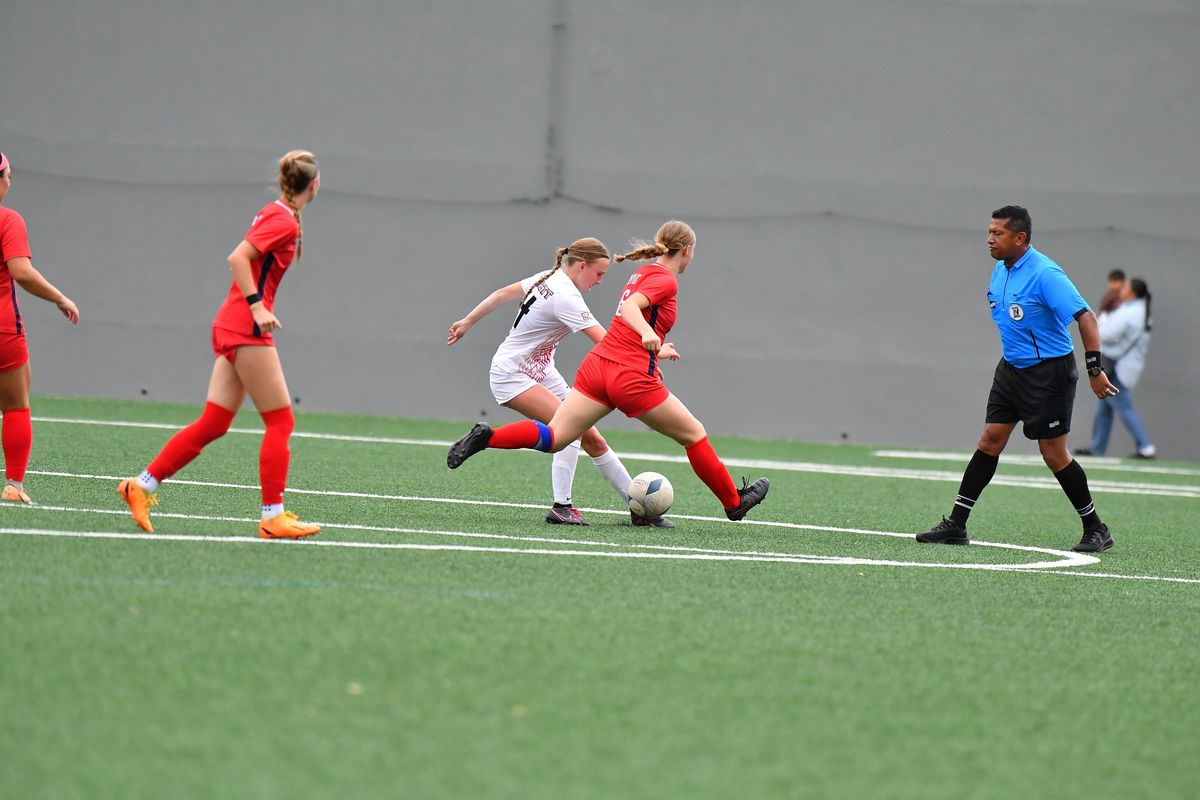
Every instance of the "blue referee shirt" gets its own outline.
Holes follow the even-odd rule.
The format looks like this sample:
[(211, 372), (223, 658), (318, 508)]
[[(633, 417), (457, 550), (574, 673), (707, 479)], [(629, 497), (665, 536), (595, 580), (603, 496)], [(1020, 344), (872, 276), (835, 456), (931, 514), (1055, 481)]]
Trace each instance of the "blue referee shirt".
[(1004, 359), (1017, 368), (1028, 368), (1046, 359), (1064, 356), (1072, 352), (1074, 347), (1068, 325), (1079, 315), (1090, 308), (1061, 267), (1031, 246), (1024, 255), (1009, 269), (1003, 261), (998, 262), (993, 271), (987, 294), (991, 314), (1000, 335)]

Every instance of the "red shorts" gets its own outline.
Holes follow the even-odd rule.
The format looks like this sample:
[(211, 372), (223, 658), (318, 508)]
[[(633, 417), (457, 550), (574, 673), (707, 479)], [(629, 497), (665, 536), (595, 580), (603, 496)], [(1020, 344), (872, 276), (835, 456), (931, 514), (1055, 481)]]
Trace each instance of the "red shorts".
[(7, 372), (18, 368), (27, 363), (29, 359), (26, 338), (24, 333), (5, 333), (0, 335), (0, 372)]
[(662, 381), (661, 374), (650, 375), (641, 370), (589, 353), (579, 367), (572, 387), (591, 399), (604, 405), (620, 410), (629, 417), (636, 418), (658, 406), (668, 398), (669, 391)]
[(212, 331), (212, 345), (215, 356), (224, 357), (234, 364), (238, 347), (246, 346), (274, 346), (274, 339), (269, 335), (259, 337), (213, 326)]

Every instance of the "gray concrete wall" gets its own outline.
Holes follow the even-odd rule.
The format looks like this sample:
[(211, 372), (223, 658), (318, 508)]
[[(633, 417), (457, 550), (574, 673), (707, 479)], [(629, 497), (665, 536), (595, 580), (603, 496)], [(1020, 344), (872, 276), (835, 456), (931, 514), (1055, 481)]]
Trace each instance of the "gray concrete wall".
[[(200, 402), (211, 363), (207, 326), (230, 280), (224, 259), (270, 191), (273, 159), (292, 146), (313, 149), (324, 167), (322, 195), (305, 214), (305, 257), (281, 288), (279, 348), (299, 407), (443, 417), (496, 416), (487, 387), (486, 365), (511, 316), (501, 311), (451, 351), (444, 346), (445, 328), (491, 290), (547, 263), (557, 245), (591, 234), (620, 249), (670, 216), (689, 220), (699, 232), (698, 259), (683, 281), (675, 340), (686, 359), (668, 368), (668, 383), (715, 432), (878, 443), (968, 447), (978, 433), (998, 344), (982, 298), (990, 266), (982, 237), (991, 209), (1014, 201), (1031, 207), (1037, 246), (1060, 262), (1092, 301), (1114, 265), (1146, 278), (1155, 296), (1156, 332), (1137, 402), (1164, 456), (1200, 459), (1200, 321), (1195, 260), (1200, 214), (1200, 5), (1192, 0), (992, 0), (809, 2), (523, 2), (166, 4), (10, 0), (0, 23), (0, 146), (17, 165), (8, 204), (27, 216), (37, 265), (80, 304), (85, 321), (72, 331), (46, 303), (25, 299), (37, 391)], [(598, 317), (612, 313), (624, 268), (614, 265), (611, 279), (588, 297)], [(1081, 392), (1073, 438), (1082, 445), (1093, 407)], [(583, 339), (559, 350), (564, 368), (579, 362)], [(1122, 430), (1112, 452), (1131, 447)]]

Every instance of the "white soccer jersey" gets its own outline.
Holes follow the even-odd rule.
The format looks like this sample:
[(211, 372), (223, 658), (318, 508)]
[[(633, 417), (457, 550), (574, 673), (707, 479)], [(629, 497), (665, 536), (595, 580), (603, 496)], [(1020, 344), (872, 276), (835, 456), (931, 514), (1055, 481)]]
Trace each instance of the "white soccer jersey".
[(561, 268), (531, 291), (531, 287), (547, 272), (542, 271), (521, 281), (521, 286), (526, 294), (519, 307), (514, 321), (505, 340), (499, 346), (492, 360), (492, 373), (522, 373), (540, 383), (554, 363), (554, 353), (560, 341), (570, 334), (598, 324), (591, 314), (579, 290)]

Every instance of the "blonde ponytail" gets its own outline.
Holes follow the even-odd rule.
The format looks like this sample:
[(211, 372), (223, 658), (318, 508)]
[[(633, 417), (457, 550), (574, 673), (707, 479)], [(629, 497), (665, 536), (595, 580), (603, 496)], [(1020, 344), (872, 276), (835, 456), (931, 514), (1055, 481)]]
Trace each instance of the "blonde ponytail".
[(310, 152), (301, 150), (293, 150), (284, 155), (278, 162), (280, 190), (284, 201), (294, 213), (298, 224), (298, 232), (296, 257), (298, 261), (302, 256), (303, 237), (301, 212), (295, 200), (295, 196), (307, 190), (319, 173), (318, 165), (314, 155)]
[(632, 242), (634, 249), (627, 253), (615, 255), (615, 261), (620, 262), (627, 260), (639, 261), (652, 259), (671, 254), (695, 244), (696, 237), (692, 228), (685, 223), (677, 220), (672, 220), (663, 224), (656, 234), (654, 242), (636, 241)]
[(587, 237), (575, 241), (567, 247), (558, 248), (554, 267), (544, 275), (531, 287), (530, 291), (543, 283), (561, 267), (565, 258), (568, 263), (587, 262), (609, 257), (609, 252), (606, 246), (598, 239), (591, 237)]

